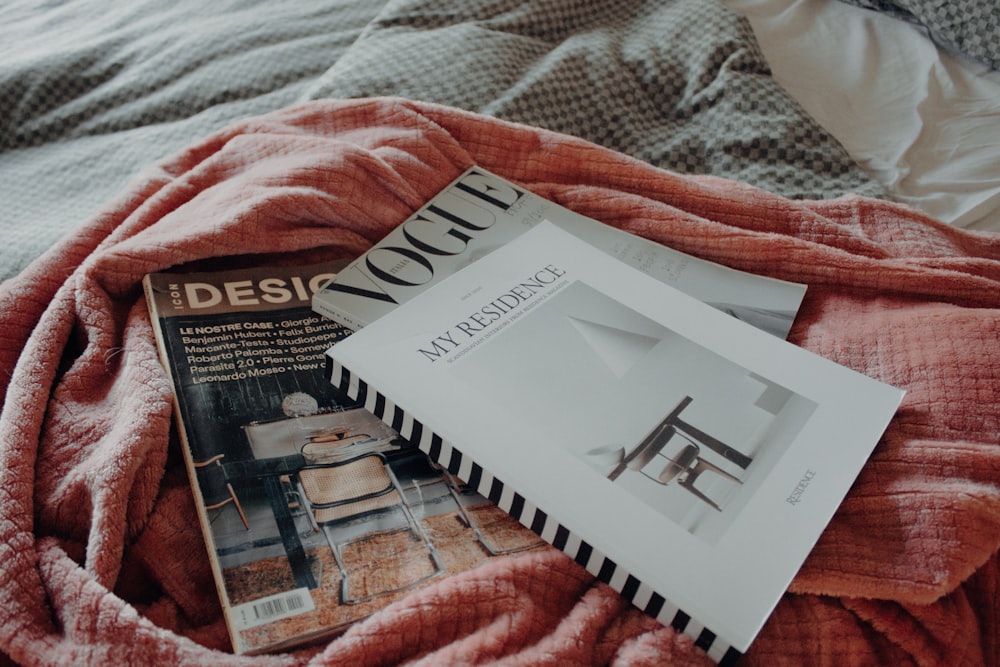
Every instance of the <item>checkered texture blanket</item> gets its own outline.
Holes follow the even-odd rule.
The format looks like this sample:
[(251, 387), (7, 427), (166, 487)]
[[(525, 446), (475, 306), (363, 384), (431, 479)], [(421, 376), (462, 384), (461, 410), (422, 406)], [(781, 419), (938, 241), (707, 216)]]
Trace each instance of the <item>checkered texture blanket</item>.
[(97, 0), (71, 0), (56, 6), (26, 1), (0, 4), (0, 155), (0, 198), (4, 205), (0, 279), (11, 277), (58, 239), (72, 233), (119, 193), (141, 168), (234, 121), (309, 99), (391, 95), (444, 104), (581, 137), (670, 170), (731, 177), (792, 198), (830, 198), (848, 192), (880, 196), (880, 189), (774, 81), (747, 22), (715, 0), (621, 0), (509, 3), (482, 0), (300, 1), (281, 5), (260, 0), (225, 3), (136, 1), (111, 7)]

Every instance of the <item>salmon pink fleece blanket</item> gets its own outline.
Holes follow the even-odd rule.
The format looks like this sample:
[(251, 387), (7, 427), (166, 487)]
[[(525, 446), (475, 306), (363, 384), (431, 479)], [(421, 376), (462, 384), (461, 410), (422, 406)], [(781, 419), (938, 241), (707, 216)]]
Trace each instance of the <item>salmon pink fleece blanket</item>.
[(413, 593), (323, 645), (267, 656), (232, 656), (173, 427), (170, 388), (158, 359), (140, 283), (143, 275), (186, 263), (204, 269), (260, 262), (309, 262), (357, 255), (468, 167), (478, 164), (580, 213), (712, 261), (810, 285), (790, 338), (794, 343), (907, 391), (904, 403), (835, 517), (746, 657), (746, 665), (997, 665), (1000, 657), (1000, 237), (957, 230), (894, 204), (851, 196), (828, 201), (793, 201), (719, 178), (679, 176), (567, 136), (429, 104), (379, 98), (314, 102), (239, 123), (141, 173), (104, 211), (0, 289), (0, 651), (21, 664), (389, 665), (394, 664), (610, 665), (690, 665), (708, 662), (690, 640), (648, 618), (554, 549), (494, 562)]

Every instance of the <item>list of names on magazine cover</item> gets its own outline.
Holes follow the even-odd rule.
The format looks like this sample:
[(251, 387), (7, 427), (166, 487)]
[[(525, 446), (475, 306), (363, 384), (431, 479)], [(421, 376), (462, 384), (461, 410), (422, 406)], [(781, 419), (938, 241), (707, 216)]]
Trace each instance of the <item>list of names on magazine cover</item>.
[(316, 315), (304, 314), (282, 320), (249, 317), (236, 321), (193, 324), (179, 326), (178, 332), (190, 374), (191, 384), (199, 384), (242, 380), (288, 372), (307, 372), (319, 370), (323, 362), (323, 354), (337, 338), (343, 328), (334, 322)]

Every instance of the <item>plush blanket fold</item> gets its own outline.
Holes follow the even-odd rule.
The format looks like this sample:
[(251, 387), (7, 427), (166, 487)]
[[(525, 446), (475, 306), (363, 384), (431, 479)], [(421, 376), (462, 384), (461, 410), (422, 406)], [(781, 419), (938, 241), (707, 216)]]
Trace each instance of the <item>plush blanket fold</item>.
[(959, 231), (896, 205), (858, 197), (796, 202), (727, 180), (672, 174), (578, 139), (430, 104), (381, 98), (355, 101), (318, 101), (233, 125), (145, 171), (83, 228), (0, 288), (0, 650), (22, 664), (579, 664), (704, 664), (707, 660), (689, 640), (647, 618), (553, 549), (490, 564), (412, 594), (329, 643), (272, 656), (232, 657), (172, 427), (169, 387), (157, 357), (140, 285), (142, 275), (183, 263), (213, 268), (260, 261), (303, 262), (354, 255), (375, 242), (468, 166), (478, 164), (575, 210), (701, 257), (811, 286), (790, 340), (815, 352), (907, 390), (906, 400), (851, 492), (747, 656), (746, 665), (856, 664), (987, 665), (1000, 663), (997, 623), (1000, 612), (1000, 237)]

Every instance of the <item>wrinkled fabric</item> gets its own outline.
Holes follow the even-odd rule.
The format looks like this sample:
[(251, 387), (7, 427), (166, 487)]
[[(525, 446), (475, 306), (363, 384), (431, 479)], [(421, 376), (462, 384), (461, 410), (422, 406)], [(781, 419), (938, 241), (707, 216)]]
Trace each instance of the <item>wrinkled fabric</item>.
[(579, 139), (431, 104), (380, 98), (352, 101), (317, 101), (235, 124), (147, 170), (85, 226), (0, 288), (0, 651), (22, 664), (387, 665), (391, 664), (618, 665), (706, 664), (707, 659), (690, 641), (639, 612), (554, 549), (498, 561), (416, 591), (328, 643), (269, 656), (232, 656), (173, 427), (169, 384), (159, 362), (140, 283), (143, 275), (185, 263), (201, 269), (280, 261), (304, 263), (356, 255), (374, 243), (473, 163), (588, 216), (709, 260), (810, 285), (790, 341), (908, 392), (896, 418), (744, 661), (750, 665), (944, 664), (998, 664), (1000, 498), (1000, 236), (951, 229), (902, 206), (851, 195), (828, 201), (794, 201), (727, 180), (670, 173)]

